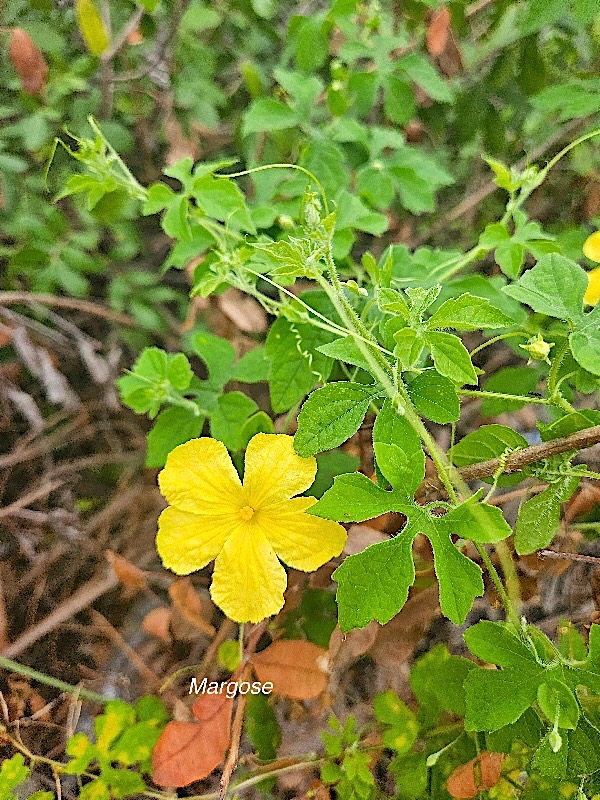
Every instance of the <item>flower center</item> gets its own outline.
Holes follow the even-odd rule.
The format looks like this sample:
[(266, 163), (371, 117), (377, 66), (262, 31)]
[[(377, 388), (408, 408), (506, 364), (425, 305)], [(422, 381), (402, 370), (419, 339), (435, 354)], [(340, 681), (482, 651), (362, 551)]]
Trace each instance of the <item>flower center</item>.
[(240, 518), (244, 521), (248, 521), (254, 516), (255, 510), (251, 506), (247, 505), (245, 507), (241, 508), (239, 512)]

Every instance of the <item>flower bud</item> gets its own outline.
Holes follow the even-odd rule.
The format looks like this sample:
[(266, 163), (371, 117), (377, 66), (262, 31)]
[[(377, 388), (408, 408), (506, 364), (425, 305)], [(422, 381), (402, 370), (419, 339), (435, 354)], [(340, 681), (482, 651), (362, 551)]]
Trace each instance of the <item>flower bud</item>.
[(531, 338), (526, 345), (520, 345), (520, 347), (528, 352), (530, 356), (528, 364), (534, 361), (545, 361), (546, 363), (550, 363), (548, 356), (551, 349), (555, 343), (551, 342), (546, 342), (539, 333), (537, 337)]

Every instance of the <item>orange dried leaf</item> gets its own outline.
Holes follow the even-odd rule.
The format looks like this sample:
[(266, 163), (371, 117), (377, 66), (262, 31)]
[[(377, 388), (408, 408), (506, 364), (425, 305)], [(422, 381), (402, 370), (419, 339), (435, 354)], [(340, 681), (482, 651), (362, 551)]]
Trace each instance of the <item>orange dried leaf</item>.
[(39, 95), (45, 86), (48, 70), (48, 65), (42, 53), (25, 30), (18, 28), (14, 28), (12, 33), (9, 50), (9, 56), (15, 70), (19, 76), (23, 92), (32, 95)]
[(125, 558), (109, 549), (105, 550), (105, 556), (119, 582), (127, 589), (133, 591), (141, 591), (147, 587), (147, 580), (145, 572)]
[(302, 700), (315, 698), (326, 689), (328, 681), (328, 654), (326, 650), (310, 642), (301, 640), (278, 640), (261, 652), (253, 655), (252, 664), (258, 678), (262, 683), (272, 682), (275, 692), (286, 697)]
[(214, 627), (207, 621), (201, 597), (194, 588), (189, 578), (185, 577), (176, 579), (169, 588), (169, 596), (175, 609), (182, 615), (186, 622), (190, 623), (196, 629), (212, 637), (215, 633)]
[(153, 610), (146, 615), (142, 622), (142, 628), (146, 633), (167, 643), (171, 643), (170, 624), (171, 614), (169, 609), (165, 607), (160, 607)]
[(164, 787), (182, 787), (206, 777), (218, 766), (223, 763), (230, 741), (230, 734), (233, 700), (227, 697), (205, 695), (197, 699), (192, 708), (199, 722), (169, 722), (162, 733), (154, 749), (152, 759), (152, 778), (155, 783)]
[(470, 761), (454, 770), (448, 779), (446, 788), (450, 796), (458, 800), (468, 800), (477, 796), (480, 792), (494, 787), (498, 782), (501, 776), (502, 765), (505, 758), (504, 754), (485, 751)]
[(450, 11), (446, 6), (442, 6), (432, 14), (426, 33), (426, 46), (429, 53), (434, 56), (438, 56), (442, 54), (446, 48), (449, 34), (451, 18)]

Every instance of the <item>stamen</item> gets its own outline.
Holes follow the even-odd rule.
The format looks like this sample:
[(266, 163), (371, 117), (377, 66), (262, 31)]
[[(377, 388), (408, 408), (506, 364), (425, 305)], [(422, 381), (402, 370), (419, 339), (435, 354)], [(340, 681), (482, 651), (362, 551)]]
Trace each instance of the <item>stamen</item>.
[(248, 505), (240, 509), (239, 513), (240, 517), (243, 521), (249, 521), (254, 514), (254, 509)]

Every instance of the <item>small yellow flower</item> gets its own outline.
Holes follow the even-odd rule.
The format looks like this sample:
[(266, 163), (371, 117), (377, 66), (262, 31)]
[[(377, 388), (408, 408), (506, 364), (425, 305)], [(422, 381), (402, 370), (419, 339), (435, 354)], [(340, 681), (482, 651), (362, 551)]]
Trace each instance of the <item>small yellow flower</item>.
[[(584, 302), (589, 305), (595, 306), (600, 300), (600, 267), (591, 270), (588, 274), (588, 286), (584, 298)], [(587, 238), (583, 246), (583, 253), (589, 259), (595, 262), (600, 262), (600, 231), (596, 231)]]
[(596, 231), (588, 237), (583, 245), (583, 252), (586, 257), (595, 262), (600, 262), (600, 231)]
[(340, 524), (304, 513), (317, 501), (311, 497), (292, 497), (304, 491), (312, 484), (316, 471), (316, 459), (299, 457), (294, 450), (292, 436), (258, 433), (251, 439), (246, 452), (244, 479), (242, 484), (224, 445), (213, 438), (194, 439), (175, 448), (169, 455), (165, 466), (159, 475), (159, 487), (170, 506), (160, 514), (156, 547), (165, 567), (182, 576), (200, 569), (215, 559), (211, 593), (212, 599), (228, 617), (238, 622), (257, 622), (278, 612), (283, 606), (287, 577), (279, 558), (295, 570), (312, 571), (341, 553), (346, 539), (346, 531)]

